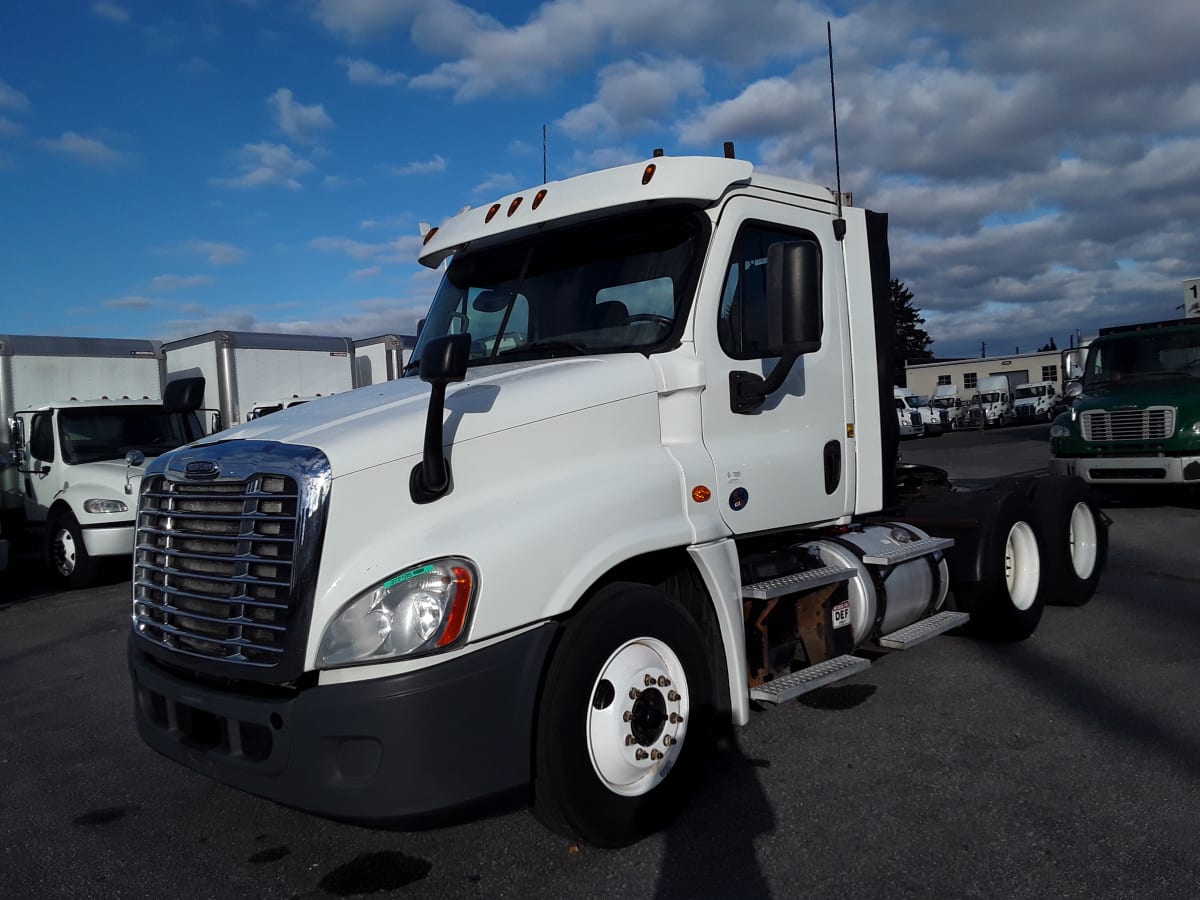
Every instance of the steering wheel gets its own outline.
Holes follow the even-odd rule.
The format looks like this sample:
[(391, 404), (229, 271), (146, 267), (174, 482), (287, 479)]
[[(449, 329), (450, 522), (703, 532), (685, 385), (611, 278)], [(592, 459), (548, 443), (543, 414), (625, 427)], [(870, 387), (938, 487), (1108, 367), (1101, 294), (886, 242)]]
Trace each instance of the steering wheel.
[(636, 313), (628, 316), (627, 323), (632, 324), (642, 321), (653, 322), (663, 327), (668, 328), (674, 327), (674, 319), (661, 315), (649, 313)]

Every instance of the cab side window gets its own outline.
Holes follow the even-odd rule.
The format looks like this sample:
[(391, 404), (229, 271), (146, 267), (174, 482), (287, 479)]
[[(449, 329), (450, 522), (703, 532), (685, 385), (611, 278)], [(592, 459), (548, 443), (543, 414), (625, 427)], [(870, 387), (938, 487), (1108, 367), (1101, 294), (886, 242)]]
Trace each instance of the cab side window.
[(719, 312), (718, 334), (722, 349), (734, 359), (754, 359), (771, 357), (768, 347), (766, 297), (767, 252), (772, 243), (807, 240), (819, 245), (814, 235), (806, 231), (785, 229), (763, 223), (746, 222), (737, 236), (727, 271)]
[(55, 451), (53, 437), (52, 413), (39, 413), (34, 416), (31, 424), (30, 433), (29, 452), (32, 457), (43, 462), (52, 462), (55, 458)]

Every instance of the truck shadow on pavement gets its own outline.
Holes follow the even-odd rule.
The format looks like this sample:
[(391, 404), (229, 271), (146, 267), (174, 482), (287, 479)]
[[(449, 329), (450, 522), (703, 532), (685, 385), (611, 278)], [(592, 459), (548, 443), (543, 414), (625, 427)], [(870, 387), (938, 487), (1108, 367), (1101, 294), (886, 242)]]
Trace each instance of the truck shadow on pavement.
[[(18, 558), (10, 561), (9, 569), (0, 574), (0, 610), (20, 604), (63, 593), (67, 589), (46, 564), (27, 558)], [(130, 562), (124, 558), (116, 560), (106, 560), (101, 563), (96, 583), (90, 588), (79, 589), (84, 591), (107, 586), (130, 580)]]

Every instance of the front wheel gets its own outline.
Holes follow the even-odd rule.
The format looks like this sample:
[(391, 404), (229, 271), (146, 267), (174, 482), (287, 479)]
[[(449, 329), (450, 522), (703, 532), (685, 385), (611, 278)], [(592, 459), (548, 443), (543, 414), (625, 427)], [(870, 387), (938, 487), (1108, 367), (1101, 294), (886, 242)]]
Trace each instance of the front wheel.
[(57, 577), (73, 590), (89, 586), (96, 580), (97, 566), (95, 560), (89, 555), (83, 540), (81, 529), (73, 515), (68, 512), (58, 512), (51, 516), (48, 523), (48, 539), (47, 558)]
[(534, 812), (549, 828), (598, 846), (622, 847), (664, 826), (681, 810), (711, 751), (714, 735), (713, 687), (700, 629), (688, 613), (660, 591), (643, 585), (620, 583), (603, 588), (567, 626), (551, 661), (538, 716)]

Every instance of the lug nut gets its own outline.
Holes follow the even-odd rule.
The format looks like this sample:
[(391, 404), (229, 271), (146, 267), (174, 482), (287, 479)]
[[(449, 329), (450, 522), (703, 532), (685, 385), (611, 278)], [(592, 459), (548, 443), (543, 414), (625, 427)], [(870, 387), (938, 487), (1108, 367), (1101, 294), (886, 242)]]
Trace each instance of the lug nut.
[(628, 746), (635, 744), (635, 738), (631, 735), (626, 735), (625, 740), (625, 745)]
[(623, 721), (627, 722), (631, 721), (632, 717), (632, 711), (627, 710), (622, 714)]
[(665, 735), (663, 739), (664, 745), (669, 747), (675, 744), (676, 740), (673, 736), (669, 735)]
[(628, 695), (631, 700), (637, 700), (641, 693), (634, 688), (631, 688)]
[(672, 712), (670, 716), (669, 720), (671, 724), (679, 724), (683, 722), (683, 718), (678, 713)]
[(655, 680), (653, 676), (648, 674), (644, 676), (644, 685), (649, 688), (655, 684)]
[(670, 680), (665, 676), (659, 676), (657, 682), (658, 686), (662, 687), (666, 687), (671, 684)]
[(635, 754), (635, 758), (640, 761), (647, 759), (650, 755), (643, 749), (639, 748)]
[(676, 691), (672, 690), (668, 692), (668, 699), (672, 702), (677, 702), (682, 698)]
[(652, 749), (650, 753), (651, 760), (655, 761), (663, 759), (665, 755), (660, 751), (656, 749)]

